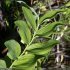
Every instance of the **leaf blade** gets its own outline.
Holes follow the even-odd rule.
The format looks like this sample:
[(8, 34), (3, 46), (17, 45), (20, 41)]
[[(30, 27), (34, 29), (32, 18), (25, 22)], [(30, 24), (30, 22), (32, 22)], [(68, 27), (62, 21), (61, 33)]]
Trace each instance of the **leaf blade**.
[(40, 25), (44, 19), (49, 19), (53, 17), (58, 13), (63, 11), (65, 10), (49, 10), (51, 11), (47, 11), (47, 13), (46, 13), (40, 18), (39, 23)]
[(7, 48), (8, 48), (8, 52), (7, 55), (10, 59), (14, 60), (17, 59), (21, 52), (21, 48), (19, 44), (17, 44), (19, 43), (14, 40), (9, 40), (4, 43)]
[(30, 23), (31, 26), (35, 31), (36, 27), (36, 21), (35, 17), (32, 12), (28, 7), (23, 6), (22, 8), (24, 16), (25, 16), (26, 20)]
[(54, 30), (57, 25), (62, 25), (62, 22), (52, 22), (54, 23), (50, 23), (43, 27), (38, 30), (36, 35), (41, 36), (48, 36), (53, 30), (53, 28)]
[(23, 43), (28, 44), (30, 42), (31, 38), (31, 33), (26, 23), (27, 22), (25, 22), (21, 20), (17, 20), (16, 22), (15, 20), (15, 25), (18, 26), (19, 29), (18, 32), (21, 38), (21, 40)]
[(6, 68), (7, 67), (5, 61), (0, 59), (0, 68)]
[(36, 55), (42, 55), (43, 56), (48, 55), (52, 48), (54, 46), (58, 43), (60, 43), (58, 41), (54, 40), (49, 40), (48, 42), (42, 43), (38, 43), (30, 45), (26, 50), (29, 52), (30, 52)]
[(70, 1), (65, 4), (66, 7), (70, 7)]
[(35, 55), (31, 54), (26, 54), (26, 55), (19, 57), (18, 60), (17, 60), (14, 62), (12, 67), (16, 70), (18, 69), (23, 70), (29, 70), (27, 69), (31, 70), (35, 67), (32, 67), (35, 65), (36, 61)]

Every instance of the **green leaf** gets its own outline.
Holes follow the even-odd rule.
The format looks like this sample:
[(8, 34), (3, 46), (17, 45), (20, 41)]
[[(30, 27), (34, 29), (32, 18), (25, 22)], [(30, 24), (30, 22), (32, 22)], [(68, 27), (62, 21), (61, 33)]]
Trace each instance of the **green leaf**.
[(24, 6), (23, 5), (22, 9), (27, 22), (29, 22), (31, 26), (35, 31), (36, 28), (36, 21), (35, 17), (32, 12), (28, 7)]
[(44, 19), (49, 19), (53, 17), (58, 13), (63, 11), (65, 10), (49, 10), (51, 11), (47, 11), (47, 13), (46, 13), (40, 18), (39, 23), (40, 25)]
[(64, 5), (67, 7), (70, 7), (70, 1)]
[(19, 57), (18, 60), (16, 60), (13, 64), (13, 66), (12, 66), (14, 70), (34, 70), (34, 67), (37, 59), (36, 59), (35, 55), (31, 54), (26, 54), (24, 55)]
[(66, 35), (64, 35), (64, 38), (65, 40), (70, 42), (70, 36)]
[(29, 43), (31, 39), (31, 33), (27, 25), (27, 23), (21, 20), (17, 20), (16, 22), (15, 20), (15, 25), (18, 26), (18, 32), (21, 38), (21, 42), (26, 43), (24, 44), (29, 44)]
[(7, 54), (9, 58), (14, 60), (17, 59), (21, 52), (21, 48), (19, 44), (17, 44), (19, 43), (14, 40), (8, 40), (10, 41), (6, 41), (5, 44), (5, 45), (8, 49), (8, 53)]
[(52, 22), (54, 23), (50, 23), (43, 27), (38, 30), (36, 35), (41, 36), (48, 36), (53, 30), (53, 28), (54, 30), (57, 25), (62, 25), (62, 23), (60, 22)]
[(50, 40), (47, 42), (41, 43), (37, 43), (33, 44), (26, 48), (28, 49), (25, 49), (29, 52), (34, 53), (32, 54), (38, 55), (47, 56), (51, 50), (53, 46), (54, 46), (58, 43), (60, 43), (58, 41), (54, 40)]
[(11, 2), (13, 1), (9, 0), (5, 0), (6, 6), (10, 7)]
[(6, 68), (6, 64), (5, 61), (0, 59), (0, 68)]

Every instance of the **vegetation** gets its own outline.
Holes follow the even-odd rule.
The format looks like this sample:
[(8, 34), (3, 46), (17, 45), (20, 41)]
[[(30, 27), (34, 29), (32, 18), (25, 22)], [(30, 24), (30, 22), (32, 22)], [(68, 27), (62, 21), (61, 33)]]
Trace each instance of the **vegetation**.
[[(55, 4), (57, 3), (58, 7), (59, 8), (54, 8), (52, 3), (52, 7), (50, 4), (51, 4), (50, 0), (45, 0), (46, 4), (48, 1), (47, 8), (47, 10), (46, 7), (41, 8), (43, 7), (41, 6), (45, 3), (41, 4), (37, 0), (35, 5), (32, 4), (36, 1), (32, 1), (33, 0), (29, 1), (30, 3), (30, 7), (25, 0), (17, 1), (19, 0), (3, 0), (5, 1), (0, 1), (1, 3), (1, 12), (0, 23), (0, 27), (1, 33), (4, 33), (4, 34), (2, 34), (6, 37), (2, 38), (0, 44), (4, 47), (5, 45), (5, 49), (2, 52), (2, 56), (5, 52), (4, 58), (2, 58), (0, 59), (1, 63), (0, 64), (0, 68), (11, 68), (13, 70), (42, 70), (43, 67), (42, 66), (48, 59), (52, 50), (55, 49), (57, 50), (55, 54), (57, 56), (55, 57), (56, 65), (59, 67), (64, 59), (65, 54), (63, 54), (63, 51), (60, 51), (60, 45), (63, 46), (63, 39), (68, 42), (70, 42), (70, 24), (70, 1), (63, 2), (59, 2), (55, 2)], [(36, 6), (39, 6), (39, 8), (36, 8)], [(5, 35), (6, 32), (7, 33), (6, 36)], [(31, 7), (32, 5), (33, 5), (33, 7)]]

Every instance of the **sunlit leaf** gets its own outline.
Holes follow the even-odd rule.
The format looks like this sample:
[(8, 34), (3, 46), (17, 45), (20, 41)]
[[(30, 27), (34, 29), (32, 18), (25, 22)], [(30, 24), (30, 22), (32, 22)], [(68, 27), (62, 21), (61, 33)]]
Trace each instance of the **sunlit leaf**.
[(18, 59), (16, 58), (20, 55), (21, 51), (21, 48), (18, 42), (14, 40), (9, 40), (5, 42), (5, 45), (8, 49), (8, 53), (7, 54), (10, 59)]
[(58, 13), (63, 11), (65, 10), (49, 10), (51, 11), (47, 11), (41, 18), (40, 16), (39, 24), (41, 24), (44, 19), (49, 19), (53, 17)]
[(56, 29), (54, 28), (58, 25), (62, 25), (62, 23), (60, 22), (52, 22), (54, 23), (50, 23), (43, 27), (38, 30), (36, 35), (43, 36), (47, 36), (52, 33), (53, 29)]
[(24, 16), (25, 16), (26, 20), (30, 23), (31, 26), (35, 31), (36, 27), (36, 21), (35, 17), (32, 12), (28, 7), (23, 6), (22, 8)]
[(58, 41), (54, 40), (49, 40), (48, 42), (42, 43), (36, 43), (31, 45), (26, 49), (27, 51), (32, 53), (36, 55), (40, 55), (45, 56), (46, 55), (47, 56), (51, 50), (53, 46), (54, 46), (58, 43), (60, 43)]
[(2, 68), (6, 68), (6, 64), (5, 61), (0, 59), (0, 70)]
[(31, 38), (31, 33), (26, 23), (27, 22), (25, 22), (21, 20), (17, 20), (16, 22), (15, 20), (15, 25), (18, 26), (18, 31), (21, 38), (21, 41), (26, 44), (28, 44), (30, 42)]
[(17, 69), (22, 70), (34, 70), (34, 68), (37, 58), (36, 60), (35, 55), (31, 54), (28, 54), (21, 56), (13, 63), (13, 67), (15, 70), (19, 70)]
[(70, 7), (70, 1), (64, 5), (67, 7)]

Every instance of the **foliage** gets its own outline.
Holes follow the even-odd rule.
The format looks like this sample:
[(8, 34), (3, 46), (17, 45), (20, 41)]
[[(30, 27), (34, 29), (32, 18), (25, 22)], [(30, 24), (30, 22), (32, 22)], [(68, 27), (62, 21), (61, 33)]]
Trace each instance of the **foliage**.
[[(18, 14), (17, 16), (17, 18), (18, 19), (14, 20), (15, 29), (16, 28), (21, 39), (21, 41), (24, 45), (25, 43), (25, 49), (21, 51), (21, 47), (19, 43), (15, 40), (11, 39), (13, 40), (9, 40), (4, 43), (5, 45), (8, 49), (7, 55), (12, 61), (12, 63), (11, 63), (9, 68), (12, 68), (12, 70), (36, 70), (36, 69), (38, 70), (39, 66), (38, 63), (40, 60), (40, 64), (42, 62), (41, 59), (46, 58), (46, 60), (53, 47), (60, 43), (59, 40), (60, 38), (61, 40), (61, 38), (66, 30), (67, 30), (66, 26), (69, 27), (66, 25), (65, 24), (67, 23), (63, 23), (65, 22), (63, 21), (68, 22), (68, 24), (70, 23), (70, 19), (68, 15), (70, 14), (69, 12), (70, 10), (69, 8), (65, 8), (63, 7), (57, 10), (51, 10), (47, 11), (44, 15), (40, 16), (30, 7), (24, 2), (22, 1), (15, 1), (16, 4), (17, 2), (20, 6), (22, 11), (22, 13), (24, 16), (24, 18), (20, 19)], [(62, 14), (63, 16), (61, 16), (62, 17), (64, 16), (66, 18), (64, 19), (69, 19), (66, 21), (66, 20), (62, 19), (61, 19), (57, 21), (53, 21), (48, 23), (48, 20), (52, 19), (51, 20), (55, 18), (57, 14)], [(3, 65), (4, 66), (0, 65), (0, 69), (1, 67), (5, 68), (7, 67), (5, 61), (1, 60), (1, 61)], [(12, 0), (11, 1), (7, 0), (9, 1), (6, 0), (6, 5), (8, 8), (11, 4)], [(59, 35), (58, 35), (57, 31), (58, 33), (58, 27), (60, 28), (59, 31)], [(69, 7), (69, 3), (65, 5), (67, 6), (68, 7)], [(69, 35), (67, 39), (70, 38)], [(42, 41), (39, 40), (43, 39), (42, 40)], [(19, 12), (18, 9), (17, 11)], [(38, 37), (38, 41), (37, 39)], [(41, 67), (41, 64), (40, 65)]]

